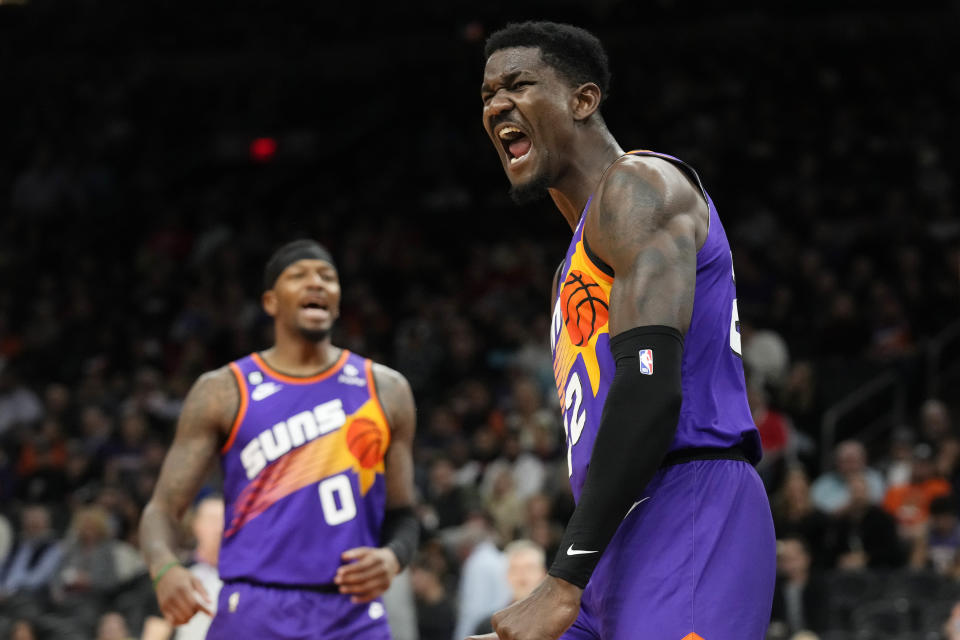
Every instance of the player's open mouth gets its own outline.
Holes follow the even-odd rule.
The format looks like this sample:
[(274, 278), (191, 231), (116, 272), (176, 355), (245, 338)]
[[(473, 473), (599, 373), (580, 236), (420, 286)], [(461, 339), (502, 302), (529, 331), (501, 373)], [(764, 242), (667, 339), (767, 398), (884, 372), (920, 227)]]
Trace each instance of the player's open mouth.
[(328, 305), (323, 302), (310, 300), (300, 305), (305, 317), (312, 320), (323, 320), (329, 318), (330, 312)]
[(496, 135), (503, 147), (510, 167), (514, 167), (528, 157), (533, 146), (530, 138), (527, 134), (517, 127), (512, 125), (505, 125), (497, 129)]

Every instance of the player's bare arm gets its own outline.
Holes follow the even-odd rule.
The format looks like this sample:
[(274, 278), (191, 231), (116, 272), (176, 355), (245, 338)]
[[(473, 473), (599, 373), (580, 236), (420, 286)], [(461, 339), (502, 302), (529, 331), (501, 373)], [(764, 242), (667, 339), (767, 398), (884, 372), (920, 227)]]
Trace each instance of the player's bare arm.
[(386, 505), (383, 541), (384, 546), (376, 548), (362, 547), (348, 550), (341, 555), (345, 563), (336, 574), (335, 583), (339, 585), (341, 593), (351, 594), (353, 602), (368, 602), (382, 594), (389, 586), (392, 580), (409, 560), (416, 547), (416, 519), (413, 511), (414, 495), (412, 448), (416, 421), (414, 398), (409, 384), (401, 374), (383, 365), (373, 364), (373, 375), (379, 397), (391, 430), (391, 439), (385, 457)]
[(236, 383), (230, 370), (225, 367), (202, 375), (187, 395), (172, 444), (166, 456), (152, 497), (144, 510), (140, 525), (141, 549), (156, 587), (158, 602), (166, 619), (174, 625), (185, 624), (198, 610), (211, 614), (208, 607), (196, 597), (198, 593), (209, 602), (209, 598), (199, 581), (185, 568), (177, 564), (176, 546), (179, 523), (212, 468), (216, 455), (237, 411), (240, 400)]
[[(579, 611), (582, 590), (601, 555), (641, 489), (648, 483), (667, 451), (675, 433), (680, 404), (680, 367), (682, 336), (688, 328), (693, 307), (697, 247), (705, 239), (708, 214), (706, 203), (689, 181), (667, 162), (627, 157), (610, 167), (585, 224), (585, 236), (594, 252), (614, 269), (615, 277), (610, 296), (610, 344), (625, 341), (623, 354), (617, 355), (618, 371), (604, 410), (604, 419), (592, 453), (592, 462), (582, 494), (566, 532), (557, 559), (548, 576), (529, 597), (494, 615), (492, 624), (499, 640), (555, 640), (574, 622)], [(656, 351), (658, 382), (651, 387), (653, 376), (636, 375), (637, 348), (647, 345)], [(633, 410), (628, 404), (643, 399), (643, 410)], [(575, 546), (579, 553), (566, 553)], [(646, 420), (637, 418), (646, 412)]]

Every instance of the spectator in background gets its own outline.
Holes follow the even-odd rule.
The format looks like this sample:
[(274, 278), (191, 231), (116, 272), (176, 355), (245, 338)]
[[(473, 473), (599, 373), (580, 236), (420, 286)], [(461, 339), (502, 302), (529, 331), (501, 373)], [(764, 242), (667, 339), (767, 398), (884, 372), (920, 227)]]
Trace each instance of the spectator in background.
[(774, 595), (771, 617), (771, 621), (783, 623), (791, 634), (806, 630), (817, 632), (825, 631), (829, 624), (829, 593), (827, 584), (817, 572), (811, 569), (811, 557), (804, 541), (797, 537), (788, 537), (778, 541), (777, 548), (778, 575)]
[[(509, 429), (504, 437), (501, 455), (494, 460), (486, 467), (481, 491), (489, 495), (498, 474), (501, 470), (507, 470), (511, 475), (517, 496), (523, 500), (540, 491), (544, 485), (545, 471), (543, 462), (536, 456), (524, 450), (521, 441), (522, 435), (519, 430)], [(537, 427), (530, 427), (532, 436), (532, 430)]]
[(470, 509), (476, 505), (477, 501), (471, 489), (457, 484), (455, 475), (456, 470), (451, 460), (447, 457), (442, 456), (435, 459), (430, 468), (428, 491), (426, 496), (426, 501), (432, 509), (436, 522), (436, 528), (440, 530), (459, 525), (464, 522)]
[(119, 613), (115, 611), (107, 611), (101, 615), (98, 623), (96, 640), (134, 640), (131, 636), (127, 623), (123, 616)]
[(954, 436), (950, 414), (947, 405), (939, 399), (929, 398), (922, 404), (920, 411), (920, 430), (923, 440), (934, 445), (938, 445), (950, 437)]
[(0, 566), (0, 606), (9, 611), (20, 611), (22, 615), (31, 615), (39, 613), (39, 608), (44, 600), (45, 593), (60, 565), (62, 554), (61, 544), (57, 539), (51, 523), (51, 516), (48, 508), (42, 505), (27, 505), (21, 512), (20, 520), (21, 524), (18, 540)]
[(466, 638), (478, 624), (508, 603), (510, 599), (510, 588), (506, 578), (506, 560), (496, 545), (494, 524), (488, 514), (482, 512), (471, 515), (455, 534), (454, 541), (458, 557), (462, 563), (459, 587), (457, 623), (454, 638)]
[(837, 567), (846, 570), (897, 568), (904, 563), (904, 549), (897, 533), (896, 522), (888, 513), (872, 502), (866, 474), (860, 473), (847, 476), (850, 495), (847, 505), (832, 516), (828, 537), (832, 542), (831, 555), (837, 558)]
[(110, 526), (109, 515), (101, 506), (85, 506), (77, 509), (70, 525), (61, 565), (52, 585), (53, 598), (62, 613), (79, 621), (81, 626), (92, 626), (96, 620), (102, 599), (109, 591), (118, 585), (119, 579), (114, 553), (116, 546)]
[(896, 519), (901, 537), (911, 540), (922, 534), (922, 530), (929, 516), (929, 505), (934, 498), (951, 494), (951, 485), (938, 474), (934, 449), (928, 443), (920, 443), (913, 448), (910, 482), (906, 484), (889, 487), (883, 502), (884, 509)]
[(10, 628), (9, 637), (10, 640), (38, 640), (39, 637), (35, 625), (31, 620), (25, 618), (21, 618), (14, 621)]
[(752, 416), (760, 435), (763, 455), (757, 469), (768, 490), (777, 485), (779, 477), (783, 475), (785, 466), (791, 462), (792, 455), (791, 436), (792, 428), (787, 417), (769, 406), (767, 391), (760, 384), (748, 384), (747, 396)]
[[(527, 597), (540, 583), (547, 575), (546, 555), (543, 548), (531, 540), (519, 539), (508, 544), (503, 551), (507, 561), (507, 571), (506, 576), (511, 592), (511, 603), (517, 602)], [(489, 620), (483, 620), (474, 630), (475, 635), (489, 633), (493, 631), (492, 625)]]
[(880, 503), (884, 496), (884, 483), (882, 475), (877, 471), (867, 466), (867, 456), (865, 448), (859, 441), (847, 440), (837, 444), (834, 451), (835, 470), (821, 474), (811, 486), (811, 497), (815, 506), (828, 514), (835, 514), (843, 510), (850, 504), (851, 498), (850, 480), (855, 477), (864, 479), (867, 484), (868, 491), (867, 495), (870, 503)]
[(8, 430), (18, 425), (28, 424), (38, 421), (42, 416), (42, 406), (39, 399), (35, 393), (27, 387), (21, 384), (16, 376), (11, 364), (0, 355), (0, 438), (4, 437)]
[(486, 473), (493, 476), (493, 482), (489, 494), (484, 497), (484, 507), (494, 520), (498, 535), (503, 540), (512, 540), (522, 525), (524, 517), (524, 501), (518, 496), (514, 486), (514, 475), (508, 467), (495, 468)]
[(923, 528), (923, 532), (915, 537), (909, 565), (915, 569), (930, 569), (941, 575), (953, 576), (958, 568), (958, 556), (957, 552), (960, 547), (960, 526), (956, 504), (952, 495), (935, 497), (930, 503), (928, 524)]
[(771, 504), (777, 538), (794, 537), (802, 539), (812, 559), (813, 566), (820, 568), (830, 568), (833, 564), (833, 558), (829, 556), (826, 539), (830, 524), (830, 518), (814, 506), (810, 496), (810, 486), (806, 471), (800, 466), (792, 466), (787, 471), (780, 489), (773, 497)]
[(420, 640), (452, 640), (456, 621), (455, 606), (445, 587), (441, 572), (427, 558), (420, 556), (410, 565), (411, 580), (415, 598), (419, 636)]
[(890, 444), (886, 458), (879, 463), (878, 468), (883, 473), (886, 486), (891, 487), (906, 484), (910, 481), (913, 457), (913, 450), (915, 443), (915, 434), (909, 427), (901, 427), (894, 430), (891, 437)]
[[(215, 614), (219, 594), (222, 584), (218, 572), (218, 558), (224, 523), (225, 506), (221, 496), (211, 495), (200, 500), (194, 509), (191, 519), (191, 528), (196, 545), (193, 552), (189, 569), (200, 581), (209, 597), (209, 609)], [(202, 611), (198, 611), (188, 623), (177, 628), (175, 640), (204, 640), (212, 618)]]

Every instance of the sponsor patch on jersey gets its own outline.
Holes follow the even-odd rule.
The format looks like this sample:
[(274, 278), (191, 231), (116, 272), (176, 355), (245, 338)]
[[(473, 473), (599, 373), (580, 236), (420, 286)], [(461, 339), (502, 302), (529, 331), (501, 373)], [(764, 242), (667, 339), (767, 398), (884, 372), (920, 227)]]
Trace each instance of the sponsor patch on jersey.
[(253, 371), (248, 374), (248, 380), (250, 384), (256, 386), (263, 382), (263, 376), (261, 372), (257, 371)]
[(338, 382), (354, 386), (363, 387), (367, 385), (365, 377), (361, 377), (361, 371), (355, 366), (348, 363), (343, 368), (342, 372), (338, 377)]
[(639, 353), (640, 372), (644, 375), (653, 375), (653, 369), (654, 365), (652, 349), (641, 349)]
[(284, 386), (271, 381), (268, 381), (255, 387), (251, 395), (252, 399), (255, 401), (260, 401), (274, 394), (283, 388)]
[(383, 617), (385, 613), (385, 609), (384, 605), (379, 602), (372, 602), (368, 610), (368, 614), (370, 618), (375, 620)]

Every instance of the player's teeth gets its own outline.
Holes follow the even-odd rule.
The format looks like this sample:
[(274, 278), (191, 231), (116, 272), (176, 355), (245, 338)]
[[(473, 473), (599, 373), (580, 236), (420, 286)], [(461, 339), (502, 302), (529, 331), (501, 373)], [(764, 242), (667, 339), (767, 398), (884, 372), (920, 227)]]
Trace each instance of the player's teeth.
[(499, 136), (502, 138), (506, 138), (509, 134), (516, 133), (520, 133), (519, 129), (512, 127), (506, 127), (499, 132)]

